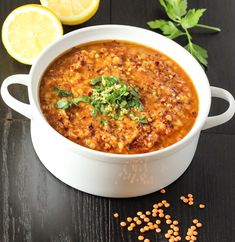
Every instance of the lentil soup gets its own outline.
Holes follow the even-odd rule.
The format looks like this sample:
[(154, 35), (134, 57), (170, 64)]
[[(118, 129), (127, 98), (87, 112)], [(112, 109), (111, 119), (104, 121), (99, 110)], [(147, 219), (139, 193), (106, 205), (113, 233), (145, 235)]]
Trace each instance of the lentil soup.
[(134, 154), (150, 152), (162, 149), (175, 143), (180, 140), (191, 130), (197, 117), (199, 102), (195, 88), (190, 78), (178, 64), (168, 57), (154, 49), (133, 42), (115, 41), (104, 41), (92, 42), (75, 47), (58, 57), (46, 70), (41, 80), (39, 94), (42, 111), (50, 125), (61, 134), (67, 138), (81, 145), (92, 149), (110, 153), (125, 154)]

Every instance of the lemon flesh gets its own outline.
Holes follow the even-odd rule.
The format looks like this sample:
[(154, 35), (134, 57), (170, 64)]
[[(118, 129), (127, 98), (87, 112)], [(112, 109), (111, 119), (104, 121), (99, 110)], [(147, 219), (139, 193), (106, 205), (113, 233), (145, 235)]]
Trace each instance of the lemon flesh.
[(61, 21), (63, 24), (72, 25), (80, 24), (90, 19), (96, 12), (99, 6), (99, 4), (100, 0), (40, 0), (41, 4), (46, 7), (52, 10), (57, 16)]
[(15, 59), (22, 63), (31, 65), (46, 47), (52, 43), (57, 39), (63, 35), (63, 30), (62, 25), (56, 16), (48, 9), (40, 5), (34, 4), (28, 4), (15, 9), (9, 14), (4, 23), (2, 29), (2, 40), (5, 47), (9, 54)]

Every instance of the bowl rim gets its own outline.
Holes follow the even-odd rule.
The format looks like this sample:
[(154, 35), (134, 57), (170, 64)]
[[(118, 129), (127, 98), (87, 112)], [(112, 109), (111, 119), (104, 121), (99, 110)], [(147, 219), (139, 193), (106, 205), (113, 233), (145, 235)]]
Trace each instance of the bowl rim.
[[(86, 27), (72, 31), (66, 34), (57, 40), (43, 51), (41, 55), (37, 59), (32, 66), (30, 70), (29, 76), (31, 81), (34, 72), (38, 65), (43, 59), (47, 54), (48, 51), (54, 48), (57, 44), (66, 40), (74, 35), (81, 34), (87, 31), (103, 29), (109, 29), (107, 30), (118, 29), (127, 29), (131, 31), (140, 31), (153, 34), (156, 35), (163, 40), (169, 42), (177, 48), (184, 52), (191, 60), (194, 66), (195, 66), (201, 70), (201, 74), (203, 75), (207, 85), (205, 87), (207, 91), (210, 96), (207, 103), (205, 115), (201, 120), (197, 117), (193, 126), (189, 132), (180, 140), (160, 150), (145, 153), (131, 154), (126, 154), (110, 153), (102, 151), (94, 150), (76, 143), (70, 140), (62, 135), (53, 128), (47, 121), (45, 117), (39, 108), (32, 93), (33, 93), (32, 81), (29, 82), (28, 90), (28, 94), (30, 103), (33, 107), (33, 112), (37, 111), (36, 112), (36, 118), (40, 117), (43, 122), (45, 126), (49, 128), (57, 138), (58, 138), (65, 144), (74, 150), (80, 150), (86, 157), (90, 152), (90, 155), (96, 155), (96, 157), (119, 158), (119, 159), (142, 158), (148, 158), (154, 156), (160, 156), (166, 154), (167, 152), (174, 153), (190, 140), (201, 130), (208, 116), (211, 103), (211, 92), (209, 82), (207, 77), (202, 67), (201, 66), (190, 53), (177, 43), (175, 41), (171, 40), (164, 36), (153, 31), (138, 27), (126, 25), (110, 24), (103, 25), (98, 25)], [(200, 121), (196, 130), (194, 126)], [(38, 78), (38, 83), (40, 82), (40, 78)], [(139, 43), (138, 40), (133, 42)], [(55, 56), (51, 62), (56, 58)], [(199, 110), (200, 108), (200, 102), (199, 104)], [(176, 63), (178, 62), (173, 59)], [(161, 52), (164, 54), (164, 52), (160, 51)], [(68, 50), (72, 48), (70, 47)], [(61, 54), (65, 52), (63, 51)]]

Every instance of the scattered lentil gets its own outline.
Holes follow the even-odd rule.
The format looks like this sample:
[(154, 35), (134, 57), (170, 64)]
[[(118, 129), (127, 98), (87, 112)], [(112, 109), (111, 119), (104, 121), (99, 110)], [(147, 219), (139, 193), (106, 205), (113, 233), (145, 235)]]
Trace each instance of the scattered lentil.
[(157, 209), (158, 208), (158, 204), (154, 204), (153, 207), (153, 208)]
[(149, 222), (151, 220), (147, 217), (145, 217), (144, 220), (144, 222)]
[(187, 234), (188, 236), (192, 236), (193, 235), (193, 231), (192, 230), (188, 230)]
[(170, 234), (166, 233), (165, 236), (165, 238), (170, 238)]
[(174, 220), (173, 223), (173, 225), (178, 225), (180, 223), (176, 220)]
[(166, 208), (170, 207), (170, 204), (169, 203), (165, 203), (164, 205)]
[(165, 189), (161, 189), (160, 192), (161, 194), (165, 194), (166, 192), (166, 190)]
[(191, 240), (196, 241), (198, 239), (194, 236), (191, 236)]
[(179, 242), (181, 239), (181, 237), (179, 236), (175, 237), (178, 239)]
[(176, 233), (177, 231), (178, 233), (179, 229), (178, 227), (174, 227), (173, 229)]
[(139, 237), (138, 235), (138, 240), (140, 240), (140, 241), (144, 240), (144, 236), (140, 235)]
[(170, 225), (172, 222), (172, 220), (168, 219), (166, 220), (166, 224)]
[(197, 223), (196, 226), (197, 228), (201, 228), (202, 227), (202, 223)]
[(200, 204), (199, 207), (199, 208), (204, 209), (205, 207), (205, 205), (204, 204)]
[(149, 231), (149, 226), (144, 226), (144, 230), (147, 231)]
[(123, 227), (127, 226), (126, 225), (126, 221), (125, 223), (124, 221), (119, 224)]
[(185, 238), (187, 241), (190, 241), (191, 237), (187, 235)]
[(136, 223), (137, 225), (141, 225), (142, 223), (142, 221), (141, 220), (137, 220)]
[(151, 225), (149, 225), (150, 230), (154, 230), (155, 228), (153, 224)]
[(194, 219), (193, 222), (195, 224), (197, 224), (199, 222), (198, 219)]
[(158, 211), (159, 210), (155, 208), (151, 211), (154, 213), (157, 213)]
[(132, 226), (128, 226), (127, 230), (128, 228), (128, 231), (132, 231), (133, 229), (133, 227)]
[(159, 224), (157, 225), (161, 224), (161, 220), (156, 220), (156, 224)]
[(196, 227), (194, 226), (189, 227), (193, 230), (196, 230)]
[(132, 218), (131, 217), (127, 217), (127, 222), (131, 222), (132, 220)]

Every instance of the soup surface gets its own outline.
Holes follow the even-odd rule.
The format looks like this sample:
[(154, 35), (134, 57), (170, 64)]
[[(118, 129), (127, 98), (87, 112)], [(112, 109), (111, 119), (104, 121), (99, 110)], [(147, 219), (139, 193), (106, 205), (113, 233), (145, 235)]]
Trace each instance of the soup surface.
[(73, 48), (56, 59), (48, 68), (42, 78), (40, 85), (40, 97), (41, 109), (50, 125), (61, 134), (67, 138), (85, 147), (105, 152), (123, 154), (145, 153), (162, 149), (182, 139), (191, 129), (196, 119), (198, 112), (198, 97), (192, 82), (189, 77), (180, 66), (168, 57), (156, 50), (134, 43), (123, 41), (101, 41), (99, 42), (92, 42)]

